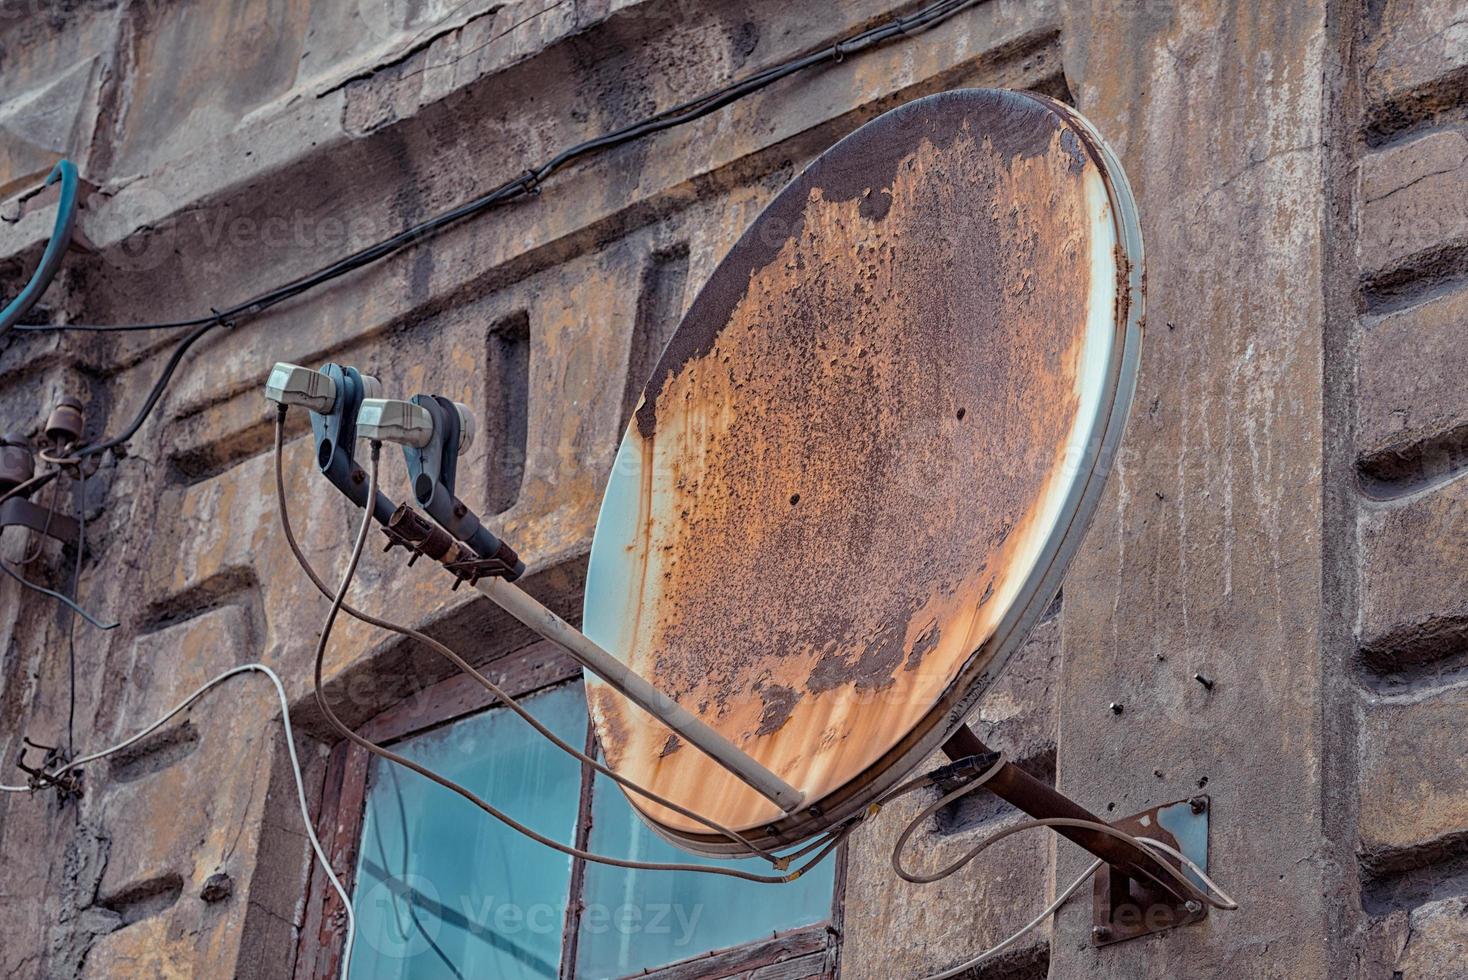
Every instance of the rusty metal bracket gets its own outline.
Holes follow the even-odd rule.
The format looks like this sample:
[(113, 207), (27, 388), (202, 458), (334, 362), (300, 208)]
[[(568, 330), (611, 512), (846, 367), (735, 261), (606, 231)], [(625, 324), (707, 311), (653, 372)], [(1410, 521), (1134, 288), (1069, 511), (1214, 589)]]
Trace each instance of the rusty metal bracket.
[[(23, 745), (16, 759), (16, 766), (27, 774), (29, 787), (33, 792), (50, 786), (57, 790), (60, 801), (64, 803), (72, 798), (80, 798), (83, 794), (81, 769), (74, 769), (60, 775), (53, 775), (52, 770), (67, 763), (70, 759), (60, 747), (42, 745), (23, 736)], [(40, 767), (27, 766), (26, 755), (32, 749), (44, 752)]]
[[(1137, 846), (1094, 830), (1062, 826), (1056, 831), (1102, 860), (1095, 879), (1092, 936), (1097, 945), (1106, 945), (1203, 920), (1208, 908), (1187, 893), (1159, 865), (1164, 862), (1178, 870), (1202, 892), (1207, 885), (1176, 859), (1161, 853), (1139, 853)], [(1154, 839), (1178, 850), (1206, 872), (1208, 860), (1209, 797), (1200, 796), (1159, 806), (1109, 824), (1135, 837)], [(1104, 824), (1104, 820), (1010, 762), (1003, 766), (983, 787), (1033, 818), (1062, 817)], [(942, 747), (953, 763), (933, 774), (951, 779), (964, 775), (949, 769), (993, 762), (994, 752), (966, 725), (960, 727)]]
[[(1182, 900), (1147, 883), (1133, 879), (1115, 867), (1104, 865), (1098, 870), (1093, 887), (1093, 939), (1099, 947), (1202, 921), (1207, 915), (1208, 907), (1193, 899)], [(1134, 836), (1159, 840), (1183, 853), (1200, 868), (1207, 870), (1210, 799), (1206, 796), (1194, 797), (1154, 807), (1113, 822), (1112, 826)], [(1191, 871), (1171, 857), (1163, 856), (1202, 890), (1206, 886)]]
[(74, 546), (78, 539), (78, 525), (75, 519), (38, 505), (23, 497), (13, 497), (0, 504), (0, 530), (13, 526), (24, 527)]
[(439, 562), (455, 576), (454, 591), (466, 580), (473, 587), (484, 577), (501, 577), (513, 579), (517, 573), (516, 568), (498, 555), (482, 558), (468, 546), (458, 541), (444, 529), (424, 518), (419, 512), (404, 503), (396, 509), (382, 531), (389, 541), (384, 551), (392, 551), (396, 546), (409, 550), (408, 566), (413, 565), (423, 554)]
[[(1043, 819), (1057, 817), (1099, 824), (1107, 822), (1045, 782), (1034, 777), (1012, 762), (1008, 762), (984, 785), (985, 789), (1032, 817)], [(1147, 882), (1153, 887), (1181, 902), (1188, 898), (1161, 865), (1162, 858), (1109, 835), (1082, 827), (1056, 827), (1057, 832), (1132, 879)], [(968, 725), (961, 725), (942, 747), (952, 761), (989, 754), (993, 752)]]

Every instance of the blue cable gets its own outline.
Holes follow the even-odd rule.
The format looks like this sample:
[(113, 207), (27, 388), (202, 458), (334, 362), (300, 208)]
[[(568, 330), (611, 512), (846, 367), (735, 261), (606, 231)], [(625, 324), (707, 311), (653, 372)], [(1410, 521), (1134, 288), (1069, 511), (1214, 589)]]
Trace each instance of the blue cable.
[(0, 336), (4, 335), (31, 309), (44, 293), (61, 264), (64, 254), (69, 247), (74, 228), (78, 203), (77, 197), (78, 179), (75, 165), (64, 158), (56, 164), (46, 179), (45, 185), (50, 186), (59, 178), (62, 186), (53, 232), (35, 272), (20, 293), (0, 311)]

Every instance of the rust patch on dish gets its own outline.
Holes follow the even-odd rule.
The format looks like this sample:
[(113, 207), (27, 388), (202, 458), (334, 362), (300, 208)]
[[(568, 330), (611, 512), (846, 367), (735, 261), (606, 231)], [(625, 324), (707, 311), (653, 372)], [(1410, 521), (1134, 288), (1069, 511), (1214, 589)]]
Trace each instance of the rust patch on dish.
[[(627, 583), (635, 649), (620, 652), (636, 670), (816, 801), (856, 776), (916, 724), (995, 629), (1048, 536), (1057, 497), (1068, 485), (1064, 456), (1076, 422), (1091, 289), (1094, 160), (1065, 121), (1034, 98), (970, 90), (922, 99), (883, 117), (840, 143), (786, 188), (736, 246), (695, 301), (655, 371), (626, 438), (637, 440), (645, 469), (640, 581)], [(593, 683), (594, 718), (609, 762), (627, 775), (728, 825), (748, 829), (778, 816), (773, 807), (696, 752), (666, 752), (667, 733), (617, 696)], [(652, 817), (676, 829), (702, 829), (663, 808), (638, 802)]]

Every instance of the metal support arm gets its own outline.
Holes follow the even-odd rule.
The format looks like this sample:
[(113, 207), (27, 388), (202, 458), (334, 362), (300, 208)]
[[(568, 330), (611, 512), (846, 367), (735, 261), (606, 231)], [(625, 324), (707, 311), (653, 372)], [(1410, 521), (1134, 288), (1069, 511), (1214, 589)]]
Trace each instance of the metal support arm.
[(788, 814), (800, 809), (804, 798), (799, 791), (785, 782), (616, 658), (514, 584), (502, 578), (482, 578), (474, 584), (476, 588), (524, 625), (563, 648), (582, 665), (763, 796), (773, 802)]
[[(1030, 816), (1037, 818), (1063, 817), (1103, 824), (1108, 822), (1030, 774), (1012, 762), (1007, 762), (983, 787)], [(1179, 892), (1168, 873), (1160, 867), (1161, 858), (1141, 850), (1115, 837), (1083, 828), (1057, 827), (1056, 831), (1131, 879), (1157, 887), (1182, 900), (1190, 897)], [(953, 760), (988, 754), (993, 751), (965, 724), (943, 745), (943, 751)]]

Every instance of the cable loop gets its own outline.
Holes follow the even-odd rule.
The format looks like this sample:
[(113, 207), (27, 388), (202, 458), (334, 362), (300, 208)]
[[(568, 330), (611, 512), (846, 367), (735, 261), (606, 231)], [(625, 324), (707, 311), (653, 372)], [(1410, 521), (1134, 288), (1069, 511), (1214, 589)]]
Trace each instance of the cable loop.
[[(319, 577), (297, 543), (288, 516), (281, 459), (284, 436), (283, 412), (277, 414), (275, 453), (276, 490), (283, 531), (294, 557), (319, 591), (333, 600), (333, 608), (317, 644), (315, 686), (318, 705), (329, 723), (343, 737), (367, 751), (416, 772), (456, 794), (522, 835), (560, 852), (595, 863), (641, 870), (693, 871), (770, 884), (791, 883), (830, 854), (858, 825), (854, 820), (813, 840), (803, 848), (787, 856), (786, 864), (819, 848), (819, 853), (795, 870), (779, 877), (705, 866), (626, 861), (571, 847), (537, 833), (458, 784), (360, 736), (342, 723), (321, 693), (321, 674), (325, 649), (336, 609), (374, 626), (417, 640), (445, 657), (480, 684), (562, 751), (635, 793), (711, 828), (774, 864), (780, 858), (752, 843), (741, 835), (636, 784), (564, 742), (508, 694), (440, 642), (417, 631), (351, 608), (343, 599), (360, 557), (372, 516), (367, 510), (342, 587), (333, 593)], [(380, 444), (374, 444), (373, 463), (369, 469), (368, 500), (375, 496)]]

